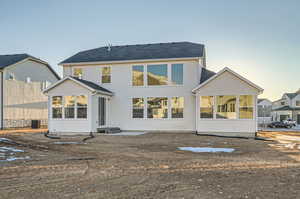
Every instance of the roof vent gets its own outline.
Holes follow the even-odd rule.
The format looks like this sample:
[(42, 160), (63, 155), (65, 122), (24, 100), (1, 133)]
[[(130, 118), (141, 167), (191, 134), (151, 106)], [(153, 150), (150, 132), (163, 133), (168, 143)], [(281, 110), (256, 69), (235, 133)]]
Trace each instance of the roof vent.
[(112, 44), (108, 43), (107, 47), (107, 51), (110, 52), (111, 50)]

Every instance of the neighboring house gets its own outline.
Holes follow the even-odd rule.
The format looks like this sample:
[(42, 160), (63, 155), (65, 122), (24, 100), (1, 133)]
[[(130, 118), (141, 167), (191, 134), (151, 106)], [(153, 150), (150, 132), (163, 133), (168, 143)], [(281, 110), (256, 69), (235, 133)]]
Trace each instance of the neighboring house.
[(258, 106), (257, 105), (258, 111), (258, 124), (261, 125), (266, 125), (272, 122), (271, 112), (272, 110), (272, 102), (270, 100), (266, 99), (259, 99), (257, 100)]
[(283, 94), (282, 98), (274, 102), (273, 101), (272, 110), (272, 117), (274, 121), (282, 121), (288, 119), (288, 118), (293, 120), (297, 122), (297, 124), (300, 124), (300, 88), (297, 92), (293, 93), (287, 93)]
[(102, 47), (80, 52), (60, 63), (63, 67), (64, 78), (44, 91), (49, 97), (49, 131), (57, 133), (84, 133), (95, 132), (104, 127), (118, 127), (126, 131), (178, 131), (232, 135), (253, 136), (257, 130), (257, 97), (263, 90), (251, 82), (228, 68), (225, 68), (217, 73), (207, 70), (206, 65), (205, 49), (204, 45), (190, 42), (174, 42), (168, 43)]
[(47, 124), (48, 115), (47, 104), (47, 97), (42, 92), (45, 88), (60, 79), (58, 76), (48, 63), (27, 54), (16, 54), (12, 55), (0, 55), (0, 96), (0, 128), (8, 128), (29, 127), (31, 124), (31, 120), (40, 120), (43, 125)]

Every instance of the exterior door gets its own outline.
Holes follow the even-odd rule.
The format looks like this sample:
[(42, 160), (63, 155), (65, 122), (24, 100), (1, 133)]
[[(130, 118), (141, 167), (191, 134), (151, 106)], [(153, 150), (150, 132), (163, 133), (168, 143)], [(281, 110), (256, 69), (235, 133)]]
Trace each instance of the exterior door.
[(300, 114), (298, 114), (297, 117), (297, 123), (299, 126), (300, 122)]
[(106, 98), (102, 97), (99, 97), (98, 100), (98, 122), (99, 126), (105, 126), (106, 124)]

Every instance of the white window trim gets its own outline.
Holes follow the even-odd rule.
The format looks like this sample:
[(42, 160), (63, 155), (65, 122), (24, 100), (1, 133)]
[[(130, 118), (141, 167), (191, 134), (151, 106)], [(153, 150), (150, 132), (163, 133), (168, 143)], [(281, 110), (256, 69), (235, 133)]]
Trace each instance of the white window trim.
[[(100, 84), (109, 85), (111, 85), (113, 80), (112, 77), (113, 79), (112, 72), (113, 67), (109, 65), (104, 65), (99, 67), (100, 69), (100, 81), (99, 79)], [(109, 67), (110, 69), (110, 83), (103, 83), (102, 80), (102, 68), (106, 68), (104, 67)]]
[[(152, 87), (150, 88), (157, 87), (161, 88), (166, 87), (182, 87), (184, 86), (185, 78), (184, 73), (185, 75), (184, 69), (185, 71), (185, 63), (179, 62), (171, 62), (167, 63), (163, 62), (154, 62), (156, 63), (142, 64), (137, 64), (131, 65), (131, 69), (130, 67), (131, 72), (130, 85), (134, 88), (139, 88)], [(147, 74), (148, 70), (148, 65), (167, 65), (167, 75), (168, 81), (167, 85), (148, 85), (148, 76)], [(172, 80), (172, 64), (182, 64), (183, 66), (183, 83), (181, 84), (171, 84)], [(144, 85), (142, 86), (134, 86), (133, 83), (132, 78), (133, 80), (133, 66), (143, 66), (144, 68)]]
[[(199, 112), (198, 116), (197, 116), (199, 120), (209, 120), (230, 121), (251, 121), (256, 120), (256, 115), (255, 115), (257, 111), (256, 109), (257, 109), (255, 105), (255, 95), (249, 94), (242, 94), (244, 95), (248, 95), (252, 96), (253, 104), (253, 119), (245, 118), (246, 119), (240, 118), (239, 113), (239, 99), (241, 95), (231, 94), (227, 94), (225, 95), (199, 95), (199, 98), (197, 103), (199, 103)], [(236, 118), (234, 119), (218, 118), (216, 117), (217, 113), (217, 96), (236, 96), (236, 103), (235, 107), (236, 113)], [(202, 96), (213, 96), (214, 100), (213, 118), (201, 118), (201, 111), (200, 100)]]
[[(130, 104), (130, 119), (137, 120), (183, 120), (185, 119), (184, 115), (185, 117), (184, 111), (185, 113), (185, 107), (186, 103), (185, 98), (186, 100), (185, 96), (134, 96), (129, 98)], [(148, 98), (153, 98), (151, 97), (156, 98), (167, 98), (168, 100), (168, 117), (166, 118), (148, 118)], [(171, 111), (171, 99), (174, 97), (183, 97), (184, 101), (183, 116), (183, 118), (172, 118)], [(133, 118), (133, 106), (132, 99), (134, 98), (143, 98), (144, 100), (144, 117), (142, 118)]]
[[(50, 111), (51, 120), (57, 120), (59, 121), (64, 120), (81, 121), (85, 121), (89, 119), (89, 96), (85, 94), (79, 94), (77, 95), (54, 95), (50, 97)], [(87, 117), (85, 118), (77, 118), (77, 96), (80, 96), (83, 95), (87, 97)], [(76, 97), (75, 101), (75, 105), (74, 107), (75, 109), (74, 118), (65, 118), (65, 109), (64, 104), (65, 100), (65, 96), (74, 96)], [(52, 102), (53, 100), (52, 98), (56, 96), (61, 96), (62, 98), (62, 117), (60, 118), (53, 118)]]

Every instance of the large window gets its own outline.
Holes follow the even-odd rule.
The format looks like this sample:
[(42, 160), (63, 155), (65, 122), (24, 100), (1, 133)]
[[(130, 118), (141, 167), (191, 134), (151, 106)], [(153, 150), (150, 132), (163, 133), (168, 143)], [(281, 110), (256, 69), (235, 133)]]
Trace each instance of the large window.
[(102, 83), (111, 83), (111, 67), (102, 67)]
[(184, 97), (172, 97), (171, 100), (171, 113), (172, 118), (183, 118), (184, 102)]
[(239, 98), (239, 118), (242, 119), (253, 119), (253, 111), (254, 107), (253, 96), (249, 95), (241, 95)]
[(132, 85), (135, 86), (143, 86), (144, 84), (144, 67), (143, 65), (139, 65), (137, 66), (133, 66), (132, 69)]
[(79, 96), (77, 96), (77, 118), (87, 118), (87, 96), (83, 95)]
[(148, 97), (147, 102), (147, 117), (150, 118), (168, 118), (168, 98), (166, 97)]
[(229, 119), (235, 119), (237, 118), (236, 111), (236, 96), (217, 96), (217, 111), (216, 118)]
[(214, 110), (214, 97), (212, 96), (201, 96), (200, 101), (200, 118), (213, 118)]
[(75, 96), (65, 96), (64, 99), (64, 112), (65, 118), (75, 118)]
[(300, 106), (300, 101), (298, 99), (296, 102), (296, 106)]
[(62, 103), (63, 99), (62, 96), (53, 96), (52, 99), (52, 118), (62, 118)]
[(82, 78), (83, 72), (82, 68), (74, 68), (73, 71), (73, 76), (78, 78)]
[(135, 118), (144, 118), (144, 99), (142, 98), (133, 98), (132, 101), (132, 117)]
[(148, 85), (167, 85), (168, 83), (168, 69), (167, 64), (162, 64), (160, 65), (148, 65), (147, 68), (147, 75)]
[(172, 64), (171, 67), (171, 83), (174, 85), (182, 85), (183, 83), (183, 64)]

